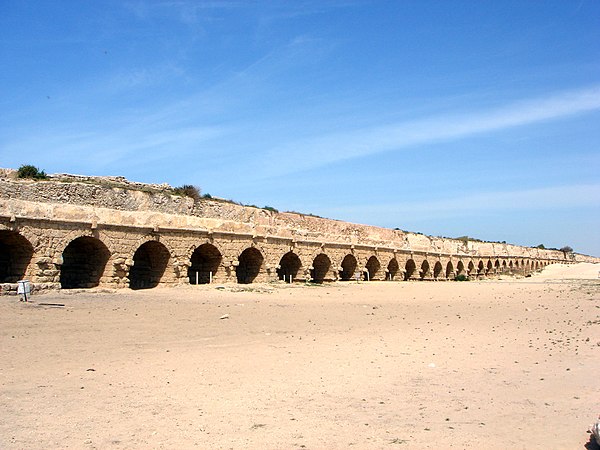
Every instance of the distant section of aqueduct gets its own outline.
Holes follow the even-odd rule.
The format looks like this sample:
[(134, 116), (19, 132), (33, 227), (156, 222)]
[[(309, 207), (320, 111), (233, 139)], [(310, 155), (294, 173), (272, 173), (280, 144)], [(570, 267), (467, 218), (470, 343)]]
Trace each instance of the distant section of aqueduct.
[(36, 289), (110, 287), (150, 288), (161, 285), (237, 282), (246, 283), (280, 280), (323, 282), (354, 279), (357, 275), (366, 280), (447, 280), (463, 274), (471, 278), (489, 277), (505, 273), (528, 274), (554, 262), (570, 262), (596, 259), (557, 251), (523, 247), (507, 244), (455, 240), (326, 219), (294, 213), (279, 213), (211, 199), (196, 200), (176, 195), (168, 186), (133, 183), (119, 177), (87, 177), (57, 174), (46, 181), (18, 180), (12, 170), (0, 169), (0, 283), (4, 292), (14, 290), (14, 283), (23, 278), (31, 280)]

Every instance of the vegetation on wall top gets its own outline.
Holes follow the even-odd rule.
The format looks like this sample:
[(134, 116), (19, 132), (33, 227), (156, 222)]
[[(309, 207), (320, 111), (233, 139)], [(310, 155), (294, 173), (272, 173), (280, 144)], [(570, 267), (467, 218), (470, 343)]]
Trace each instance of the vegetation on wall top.
[(573, 251), (572, 247), (568, 246), (565, 246), (559, 249), (554, 247), (547, 247), (543, 245), (545, 244), (540, 244), (537, 246), (533, 248), (535, 248), (547, 250), (561, 251), (565, 253), (572, 253)]
[(44, 170), (41, 170), (36, 167), (32, 165), (22, 165), (17, 169), (17, 174), (18, 178), (25, 179), (45, 180), (49, 178), (48, 177)]
[(201, 199), (201, 192), (199, 187), (192, 185), (185, 184), (181, 186), (173, 188), (174, 195), (178, 195), (190, 197), (196, 202)]

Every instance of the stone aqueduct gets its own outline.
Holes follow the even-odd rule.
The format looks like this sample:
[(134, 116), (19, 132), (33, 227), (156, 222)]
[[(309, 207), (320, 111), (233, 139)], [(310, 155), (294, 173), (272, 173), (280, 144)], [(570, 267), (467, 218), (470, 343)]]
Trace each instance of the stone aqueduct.
[(48, 222), (32, 219), (21, 219), (11, 222), (5, 216), (0, 227), (0, 244), (2, 251), (2, 270), (0, 282), (14, 282), (22, 278), (65, 288), (84, 288), (102, 285), (107, 286), (140, 288), (182, 283), (227, 282), (247, 283), (280, 280), (322, 282), (353, 279), (358, 271), (364, 280), (447, 280), (461, 274), (479, 278), (504, 273), (527, 274), (555, 261), (530, 258), (503, 256), (487, 257), (437, 254), (419, 251), (406, 251), (390, 248), (304, 241), (268, 236), (200, 230), (147, 230), (115, 226), (97, 227), (83, 223)]
[(0, 175), (0, 280), (6, 290), (19, 279), (27, 278), (38, 288), (86, 288), (98, 286), (113, 287), (147, 288), (163, 285), (217, 283), (248, 283), (281, 280), (297, 282), (312, 281), (317, 283), (353, 279), (358, 274), (363, 280), (449, 280), (460, 274), (480, 278), (506, 273), (524, 275), (543, 268), (550, 263), (572, 261), (577, 257), (558, 251), (534, 249), (505, 244), (437, 238), (395, 230), (353, 224), (294, 213), (280, 213), (209, 199), (197, 200), (175, 195), (167, 186), (132, 183), (120, 178), (57, 176), (48, 181), (15, 180), (13, 171), (5, 170)]

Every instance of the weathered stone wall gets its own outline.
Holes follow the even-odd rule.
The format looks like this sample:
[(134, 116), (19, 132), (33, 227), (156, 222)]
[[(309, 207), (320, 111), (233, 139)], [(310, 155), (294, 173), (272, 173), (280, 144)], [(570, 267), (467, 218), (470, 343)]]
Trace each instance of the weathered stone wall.
[[(360, 272), (365, 279), (389, 279), (452, 279), (460, 273), (474, 277), (482, 277), (502, 273), (525, 274), (552, 262), (571, 261), (572, 257), (559, 251), (534, 249), (506, 244), (454, 240), (291, 213), (280, 213), (209, 199), (197, 201), (177, 195), (166, 185), (150, 185), (129, 182), (119, 177), (102, 178), (59, 175), (48, 181), (17, 180), (9, 170), (0, 173), (0, 245), (6, 259), (4, 281), (14, 282), (16, 277), (26, 276), (39, 286), (87, 287), (101, 285), (120, 287), (150, 287), (160, 284), (194, 283), (198, 281), (239, 282), (268, 281), (291, 276), (293, 280), (334, 281)], [(24, 253), (21, 248), (31, 249)]]

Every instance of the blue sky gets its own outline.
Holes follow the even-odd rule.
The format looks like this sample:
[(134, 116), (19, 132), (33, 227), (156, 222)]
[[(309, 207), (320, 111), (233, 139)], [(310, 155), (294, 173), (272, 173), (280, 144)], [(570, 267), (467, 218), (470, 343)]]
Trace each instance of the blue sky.
[(206, 193), (246, 203), (317, 214), (326, 217), (451, 237), (467, 235), (482, 239), (551, 247), (571, 246), (577, 251), (600, 256), (600, 2), (596, 0), (558, 1), (202, 1), (3, 1), (0, 11), (0, 167), (34, 164), (49, 173), (62, 172), (95, 175), (122, 175), (135, 181), (198, 185)]

